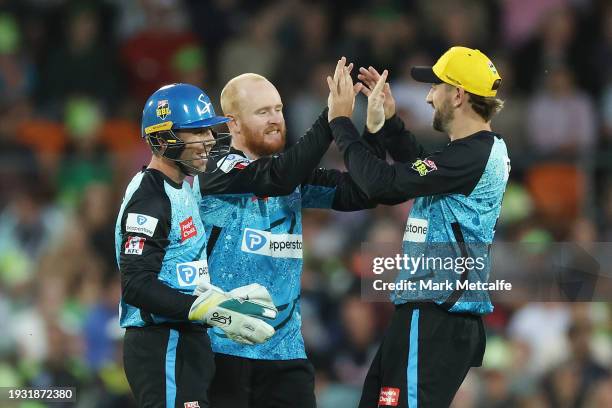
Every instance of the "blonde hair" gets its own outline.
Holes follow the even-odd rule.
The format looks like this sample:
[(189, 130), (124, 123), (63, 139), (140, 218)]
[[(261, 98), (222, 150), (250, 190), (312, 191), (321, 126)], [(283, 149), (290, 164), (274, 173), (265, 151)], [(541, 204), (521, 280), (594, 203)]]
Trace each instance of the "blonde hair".
[(228, 81), (221, 92), (220, 101), (222, 110), (225, 115), (230, 114), (236, 114), (240, 109), (240, 99), (239, 94), (241, 90), (240, 85), (246, 81), (269, 81), (264, 77), (258, 74), (252, 73), (246, 73), (237, 76)]

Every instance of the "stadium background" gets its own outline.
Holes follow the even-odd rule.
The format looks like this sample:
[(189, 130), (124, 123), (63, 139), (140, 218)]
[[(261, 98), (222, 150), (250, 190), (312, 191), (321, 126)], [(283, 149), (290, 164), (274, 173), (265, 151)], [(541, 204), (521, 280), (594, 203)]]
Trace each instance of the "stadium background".
[[(423, 101), (429, 87), (413, 82), (408, 75), (410, 65), (431, 63), (449, 46), (459, 44), (479, 48), (492, 57), (503, 78), (501, 94), (507, 105), (493, 125), (510, 147), (512, 171), (496, 239), (547, 244), (556, 241), (594, 242), (612, 239), (612, 5), (605, 1), (569, 0), (427, 1), (348, 0), (329, 2), (288, 0), (284, 2), (143, 0), (86, 1), (0, 0), (0, 375), (0, 386), (76, 385), (81, 407), (130, 406), (129, 390), (121, 369), (121, 333), (116, 322), (120, 287), (113, 246), (115, 216), (127, 181), (148, 160), (149, 152), (139, 137), (140, 112), (147, 96), (163, 84), (180, 81), (202, 86), (215, 102), (225, 81), (241, 72), (257, 72), (273, 80), (283, 97), (290, 144), (303, 134), (326, 103), (325, 75), (331, 73), (336, 59), (343, 54), (356, 64), (389, 69), (399, 114), (426, 145), (443, 145), (444, 137), (430, 130), (432, 109)], [(488, 347), (484, 366), (471, 372), (455, 399), (454, 407), (612, 407), (612, 310), (609, 303), (515, 303), (500, 304), (487, 319)], [(304, 217), (305, 259), (302, 302), (304, 338), (315, 369), (319, 407), (354, 407), (365, 374), (392, 310), (389, 304), (360, 302), (359, 291), (359, 247), (362, 242), (400, 242), (409, 204), (349, 214), (307, 210)], [(328, 167), (342, 167), (342, 161), (333, 146), (322, 162)], [(365, 120), (365, 98), (359, 97), (354, 118), (360, 128)]]

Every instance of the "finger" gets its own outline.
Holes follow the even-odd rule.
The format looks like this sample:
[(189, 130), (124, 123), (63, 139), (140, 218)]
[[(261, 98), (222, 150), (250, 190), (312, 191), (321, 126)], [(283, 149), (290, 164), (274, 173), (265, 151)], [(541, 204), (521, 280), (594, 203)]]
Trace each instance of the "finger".
[(361, 91), (364, 86), (362, 83), (359, 82), (355, 84), (354, 83), (353, 88), (354, 94), (356, 95)]
[(336, 95), (337, 91), (336, 90), (337, 88), (334, 80), (330, 76), (326, 76), (328, 77), (326, 78), (330, 92), (332, 95)]
[(369, 88), (371, 89), (375, 86), (378, 79), (378, 77), (368, 70), (365, 70), (365, 73), (363, 74), (366, 82)]
[(348, 69), (348, 73), (350, 74), (354, 66), (354, 64), (352, 63), (350, 63), (347, 68)]
[(336, 82), (340, 74), (341, 69), (344, 67), (344, 57), (343, 57), (337, 61), (337, 63), (333, 78), (334, 82)]
[(364, 84), (364, 86), (367, 86), (370, 90), (375, 86), (375, 82), (370, 81), (367, 77), (360, 74), (358, 75), (358, 79), (362, 81)]
[(352, 78), (350, 74), (350, 69), (349, 71), (348, 67), (344, 69), (344, 74), (343, 79), (344, 83), (343, 85), (345, 90), (348, 92), (349, 89), (352, 89), (353, 85)]
[(390, 86), (388, 82), (386, 82), (384, 88), (383, 92), (385, 92), (383, 93), (390, 96), (391, 95), (391, 91)]
[(372, 74), (366, 69), (362, 67), (360, 68), (359, 69), (359, 73), (357, 76), (360, 80), (364, 82), (367, 86), (371, 88), (375, 85), (376, 81), (372, 78)]
[(366, 86), (362, 86), (361, 91), (366, 97), (368, 97), (370, 96), (372, 91), (367, 87)]
[(385, 70), (378, 80), (378, 81), (372, 92), (374, 95), (378, 95), (381, 93), (385, 83), (388, 74), (387, 70)]
[(378, 72), (374, 67), (370, 66), (369, 66), (368, 70), (369, 72), (372, 76), (375, 81), (378, 81), (379, 77), (380, 79), (380, 75)]

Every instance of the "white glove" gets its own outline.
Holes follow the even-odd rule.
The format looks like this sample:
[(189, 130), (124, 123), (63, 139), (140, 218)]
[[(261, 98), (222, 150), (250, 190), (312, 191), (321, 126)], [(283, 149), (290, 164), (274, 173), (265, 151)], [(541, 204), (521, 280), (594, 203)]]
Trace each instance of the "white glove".
[(189, 314), (189, 319), (203, 322), (209, 325), (222, 329), (229, 338), (237, 342), (247, 344), (255, 344), (262, 343), (269, 339), (275, 332), (274, 328), (260, 318), (274, 319), (278, 313), (266, 288), (258, 284), (252, 284), (237, 288), (229, 292), (225, 292), (219, 288), (207, 282), (201, 282), (193, 293), (198, 297), (191, 307)]

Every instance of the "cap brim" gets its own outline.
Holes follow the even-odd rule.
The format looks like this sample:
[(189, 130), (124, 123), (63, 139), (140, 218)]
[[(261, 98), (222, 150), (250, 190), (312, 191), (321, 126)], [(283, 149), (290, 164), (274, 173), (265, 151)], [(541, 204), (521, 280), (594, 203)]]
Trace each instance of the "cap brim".
[(413, 79), (419, 82), (428, 83), (434, 83), (438, 84), (444, 82), (439, 78), (437, 77), (433, 71), (432, 67), (419, 66), (417, 67), (411, 67), (411, 75)]
[(227, 117), (221, 116), (215, 116), (213, 117), (196, 121), (180, 126), (181, 129), (190, 129), (210, 127), (229, 122), (231, 119)]

